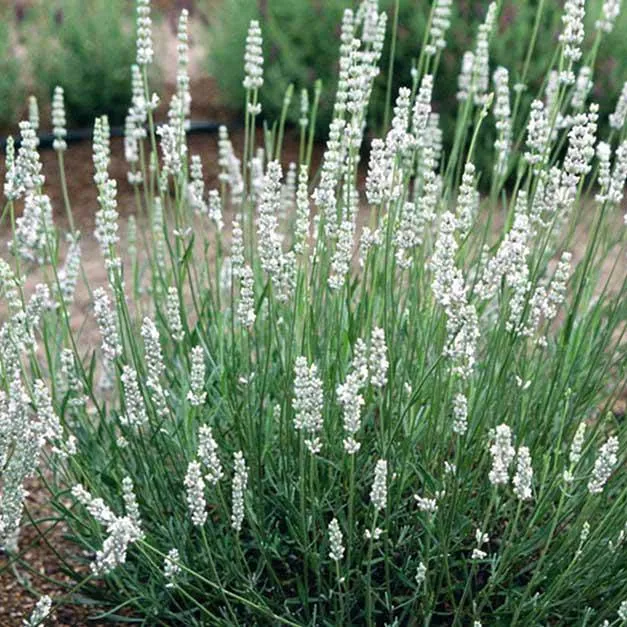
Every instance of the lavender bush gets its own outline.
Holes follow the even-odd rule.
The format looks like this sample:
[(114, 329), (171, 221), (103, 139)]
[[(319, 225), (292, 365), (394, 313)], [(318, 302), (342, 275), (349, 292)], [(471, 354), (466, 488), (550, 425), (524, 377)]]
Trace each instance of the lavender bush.
[[(8, 260), (0, 263), (2, 295), (8, 315), (0, 333), (0, 393), (1, 543), (20, 567), (19, 526), (51, 523), (24, 515), (25, 479), (37, 474), (74, 550), (54, 548), (74, 582), (63, 599), (42, 598), (29, 622), (37, 625), (59, 604), (79, 592), (110, 606), (110, 614), (162, 625), (547, 625), (621, 625), (627, 618), (627, 483), (623, 467), (627, 424), (611, 409), (625, 391), (626, 282), (623, 201), (627, 164), (627, 90), (616, 104), (608, 137), (597, 138), (598, 110), (590, 98), (597, 49), (582, 51), (584, 1), (566, 1), (555, 62), (530, 107), (525, 107), (506, 67), (491, 67), (490, 50), (500, 3), (491, 4), (459, 76), (459, 104), (453, 148), (444, 155), (432, 93), (447, 35), (449, 2), (436, 1), (413, 82), (397, 93), (389, 127), (380, 137), (366, 138), (365, 119), (387, 29), (376, 0), (365, 0), (342, 18), (338, 88), (322, 166), (316, 174), (310, 166), (317, 94), (302, 99), (299, 163), (281, 161), (285, 114), (266, 132), (263, 149), (255, 143), (264, 78), (261, 24), (251, 22), (244, 55), (246, 101), (244, 150), (236, 155), (225, 127), (219, 132), (219, 188), (206, 190), (200, 158), (187, 152), (186, 129), (190, 114), (186, 12), (180, 19), (177, 89), (169, 104), (167, 123), (155, 128), (153, 114), (159, 103), (147, 80), (153, 55), (149, 0), (139, 0), (132, 100), (126, 123), (125, 151), (138, 209), (123, 239), (118, 229), (117, 182), (109, 176), (110, 148), (108, 119), (96, 119), (93, 155), (99, 206), (96, 231), (108, 280), (91, 291), (100, 344), (94, 347), (70, 323), (75, 287), (82, 278), (81, 239), (73, 224), (68, 196), (68, 246), (54, 223), (31, 122), (21, 123), (21, 147), (7, 146), (6, 211), (12, 225)], [(487, 128), (497, 133), (489, 195), (477, 193), (476, 146)], [(63, 93), (55, 97), (57, 149), (63, 172)], [(618, 5), (605, 1), (598, 38), (612, 29)], [(36, 267), (46, 279), (30, 293), (24, 289), (24, 278)]]

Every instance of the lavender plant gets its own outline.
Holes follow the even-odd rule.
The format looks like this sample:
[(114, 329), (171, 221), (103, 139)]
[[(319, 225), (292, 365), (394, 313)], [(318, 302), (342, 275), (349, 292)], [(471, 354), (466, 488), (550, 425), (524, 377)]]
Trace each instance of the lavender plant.
[[(18, 569), (28, 567), (19, 528), (33, 524), (45, 539), (50, 520), (64, 524), (66, 544), (53, 548), (72, 581), (64, 598), (43, 599), (29, 623), (41, 621), (53, 605), (86, 595), (110, 606), (109, 615), (156, 624), (208, 625), (623, 624), (627, 597), (627, 481), (623, 470), (627, 425), (614, 408), (625, 393), (627, 288), (624, 202), (627, 156), (624, 99), (617, 103), (608, 136), (598, 138), (599, 111), (577, 78), (584, 63), (586, 81), (594, 81), (596, 50), (582, 51), (583, 2), (567, 2), (555, 63), (546, 69), (548, 79), (528, 109), (509, 81), (506, 67), (492, 68), (489, 52), (500, 4), (492, 3), (463, 66), (454, 150), (444, 155), (432, 91), (446, 39), (446, 2), (435, 2), (413, 83), (399, 91), (389, 127), (372, 139), (364, 126), (388, 21), (375, 0), (365, 0), (342, 17), (338, 88), (323, 162), (317, 175), (312, 169), (311, 144), (316, 112), (303, 97), (299, 163), (281, 162), (284, 114), (256, 145), (264, 77), (263, 24), (251, 22), (244, 58), (246, 102), (243, 154), (237, 155), (224, 127), (219, 136), (219, 188), (206, 191), (199, 157), (189, 154), (185, 132), (190, 113), (185, 12), (179, 24), (179, 76), (165, 124), (156, 128), (153, 115), (159, 101), (150, 90), (149, 68), (154, 59), (149, 0), (137, 3), (137, 54), (125, 149), (138, 210), (126, 245), (121, 239), (107, 118), (95, 121), (94, 178), (100, 206), (95, 234), (106, 271), (106, 284), (90, 286), (99, 340), (95, 346), (71, 322), (73, 294), (82, 266), (78, 233), (73, 228), (67, 254), (52, 216), (31, 121), (22, 123), (20, 149), (7, 145), (6, 212), (12, 222), (11, 258), (0, 263), (0, 287), (7, 314), (0, 332), (0, 542)], [(478, 194), (477, 145), (487, 127), (497, 129), (490, 194)], [(26, 480), (37, 475), (53, 511), (39, 514), (25, 506)], [(59, 155), (63, 155), (62, 92), (54, 106)], [(34, 268), (45, 278), (31, 296), (24, 280)], [(615, 3), (605, 2), (598, 38), (615, 15)], [(15, 219), (19, 202), (29, 211)]]

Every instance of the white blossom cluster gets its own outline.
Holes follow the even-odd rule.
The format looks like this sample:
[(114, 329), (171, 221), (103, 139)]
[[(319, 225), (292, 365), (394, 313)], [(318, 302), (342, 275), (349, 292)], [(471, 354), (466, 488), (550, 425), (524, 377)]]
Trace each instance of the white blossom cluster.
[(75, 499), (84, 506), (92, 517), (100, 524), (106, 528), (107, 536), (103, 543), (102, 549), (97, 551), (95, 559), (91, 566), (92, 572), (96, 575), (110, 574), (116, 567), (125, 564), (129, 545), (143, 539), (144, 537), (131, 479), (126, 477), (123, 482), (123, 493), (126, 512), (125, 516), (116, 516), (100, 497), (95, 498), (80, 484), (74, 485), (71, 491)]
[(294, 428), (299, 431), (305, 431), (306, 437), (304, 441), (305, 445), (312, 454), (316, 454), (320, 452), (322, 445), (319, 435), (323, 425), (323, 393), (322, 382), (318, 375), (316, 364), (309, 366), (305, 357), (300, 356), (295, 360), (294, 396), (292, 404), (295, 413), (294, 420)]
[(490, 483), (496, 486), (500, 485), (507, 484), (509, 480), (509, 469), (516, 452), (511, 442), (512, 438), (511, 430), (509, 426), (504, 423), (496, 427), (493, 442), (490, 447), (490, 451), (492, 458), (492, 468), (489, 474)]
[(254, 277), (252, 269), (249, 265), (244, 265), (239, 272), (241, 282), (239, 300), (237, 311), (238, 318), (241, 324), (248, 329), (252, 329), (256, 319), (254, 289)]
[(22, 311), (22, 300), (20, 294), (20, 282), (11, 268), (5, 260), (0, 258), (0, 292), (8, 306), (9, 312), (14, 315)]
[(168, 290), (166, 301), (166, 314), (168, 325), (172, 338), (176, 341), (181, 342), (184, 337), (184, 332), (182, 319), (178, 292), (175, 286), (170, 286)]
[(206, 399), (205, 384), (205, 370), (204, 351), (201, 346), (192, 347), (191, 357), (190, 389), (188, 393), (187, 398), (191, 405), (195, 407), (203, 405)]
[[(570, 66), (581, 58), (582, 54), (581, 46), (584, 39), (584, 34), (585, 0), (566, 0), (564, 7), (564, 13), (562, 17), (563, 29), (559, 37), (559, 41), (563, 44), (563, 52), (564, 58), (568, 60)], [(562, 72), (560, 76), (560, 80), (565, 83), (569, 84), (574, 82), (575, 78), (571, 70), (567, 69)]]
[(46, 385), (40, 378), (34, 381), (33, 390), (33, 401), (42, 437), (48, 441), (58, 443), (62, 437), (63, 431), (58, 415), (54, 409), (50, 393)]
[(420, 511), (429, 515), (432, 516), (437, 512), (438, 507), (436, 498), (430, 498), (421, 496), (417, 494), (413, 496)]
[(66, 139), (67, 134), (66, 125), (66, 117), (64, 99), (64, 91), (62, 87), (56, 86), (54, 90), (52, 105), (52, 120), (54, 140), (53, 141), (53, 148), (60, 152), (66, 150), (67, 146)]
[(244, 501), (248, 480), (248, 470), (242, 451), (237, 451), (234, 455), (234, 472), (232, 484), (232, 505), (231, 526), (238, 534), (241, 530), (245, 512), (245, 505)]
[(343, 535), (337, 518), (333, 518), (329, 524), (328, 528), (330, 549), (329, 550), (329, 557), (336, 562), (340, 562), (344, 558), (345, 549), (343, 545)]
[(117, 182), (109, 177), (108, 169), (110, 160), (110, 129), (108, 120), (105, 115), (95, 120), (93, 140), (93, 159), (96, 171), (94, 179), (98, 189), (98, 197), (99, 209), (96, 214), (96, 221), (95, 236), (100, 246), (105, 262), (106, 268), (110, 271), (121, 266), (121, 261), (117, 255), (115, 248), (119, 241), (118, 228), (117, 193)]
[(604, 0), (600, 18), (595, 23), (595, 28), (609, 34), (613, 30), (616, 20), (620, 13), (621, 7), (621, 0)]
[(171, 100), (169, 112), (169, 123), (160, 125), (157, 129), (156, 133), (160, 138), (160, 145), (162, 154), (163, 162), (161, 174), (161, 187), (164, 192), (167, 187), (167, 177), (171, 176), (176, 179), (182, 174), (187, 152), (187, 146), (185, 140), (185, 132), (182, 115), (183, 110), (178, 96), (174, 95)]
[(152, 63), (154, 54), (152, 42), (152, 23), (150, 15), (151, 11), (151, 0), (137, 0), (137, 34), (136, 38), (137, 44), (137, 65), (141, 67)]
[(52, 605), (52, 600), (50, 596), (46, 595), (42, 595), (38, 600), (28, 619), (23, 620), (23, 627), (39, 627), (44, 624), (44, 623), (51, 613)]
[(478, 528), (475, 533), (475, 540), (477, 545), (473, 550), (471, 555), (471, 559), (475, 560), (479, 560), (487, 558), (487, 552), (480, 548), (485, 544), (487, 544), (490, 540), (489, 535)]
[(361, 426), (361, 410), (365, 402), (364, 398), (361, 392), (364, 387), (369, 384), (376, 388), (383, 388), (387, 383), (387, 376), (389, 365), (384, 330), (375, 326), (372, 331), (369, 345), (360, 338), (356, 342), (349, 372), (344, 382), (338, 386), (336, 392), (338, 401), (342, 408), (344, 429), (346, 434), (343, 444), (346, 451), (351, 455), (357, 453), (361, 444), (354, 439)]
[(222, 207), (222, 200), (219, 191), (215, 189), (211, 189), (208, 194), (208, 216), (210, 220), (212, 220), (218, 233), (222, 231), (224, 227)]
[(160, 341), (159, 333), (155, 324), (150, 318), (145, 317), (141, 329), (141, 334), (144, 342), (145, 352), (145, 361), (148, 375), (146, 382), (150, 397), (155, 407), (155, 409), (159, 417), (163, 418), (168, 415), (167, 393), (164, 389), (161, 383), (161, 378), (165, 372), (165, 366)]
[(333, 290), (340, 290), (345, 286), (347, 276), (350, 271), (354, 248), (354, 244), (356, 225), (355, 212), (349, 210), (349, 214), (344, 218), (339, 225), (337, 243), (331, 262), (331, 268), (328, 280), (329, 287)]
[(16, 255), (32, 263), (43, 264), (48, 260), (54, 247), (55, 235), (52, 213), (52, 206), (48, 195), (28, 192), (24, 201), (24, 209), (22, 215), (16, 219), (13, 241), (9, 241), (9, 249)]
[(426, 579), (427, 569), (425, 564), (421, 561), (418, 565), (416, 569), (415, 577), (414, 578), (417, 586), (420, 588), (422, 587)]
[(121, 377), (124, 392), (125, 410), (120, 417), (120, 421), (123, 425), (128, 426), (134, 429), (138, 429), (148, 422), (148, 418), (143, 397), (140, 390), (138, 376), (136, 371), (130, 366), (124, 365)]
[[(30, 95), (28, 99), (28, 120), (32, 128), (36, 134), (39, 130), (40, 124), (40, 119), (39, 108), (37, 99), (34, 95)], [(37, 136), (36, 141), (36, 145), (39, 146), (39, 139)]]
[(615, 110), (609, 117), (609, 124), (612, 129), (620, 131), (623, 127), (627, 118), (627, 80), (624, 84), (617, 102)]
[(520, 446), (516, 455), (517, 462), (516, 471), (512, 481), (513, 485), (513, 490), (515, 494), (521, 501), (532, 499), (532, 488), (533, 470), (531, 464), (531, 458), (529, 449), (525, 446)]
[(122, 348), (119, 336), (116, 318), (111, 309), (111, 305), (109, 297), (103, 288), (98, 288), (93, 292), (94, 300), (94, 310), (101, 337), (101, 345), (104, 357), (107, 361), (112, 362), (118, 357), (122, 356)]
[(187, 9), (183, 9), (180, 14), (177, 33), (177, 62), (176, 85), (176, 91), (180, 105), (180, 111), (182, 118), (184, 127), (189, 129), (189, 120), (191, 104), (190, 81), (188, 70), (189, 62), (188, 21), (188, 13)]
[(160, 270), (163, 271), (166, 264), (166, 244), (164, 230), (164, 226), (163, 205), (160, 198), (155, 198), (153, 206), (151, 225), (152, 239), (154, 251), (155, 262)]
[(6, 171), (4, 189), (5, 196), (10, 200), (16, 200), (30, 193), (37, 193), (44, 183), (45, 179), (42, 173), (42, 166), (37, 148), (38, 144), (38, 138), (35, 130), (29, 121), (22, 121), (19, 125), (21, 139), (17, 157), (13, 156), (14, 148), (12, 139), (7, 145)]
[(83, 387), (78, 375), (74, 354), (71, 349), (62, 349), (60, 356), (61, 372), (64, 385), (64, 389), (69, 396), (68, 403), (70, 407), (77, 408), (83, 407), (86, 401), (86, 397), (83, 393)]
[(455, 257), (459, 247), (455, 234), (457, 223), (455, 217), (449, 210), (441, 215), (439, 233), (431, 263), (433, 274), (431, 288), (436, 302), (444, 308), (446, 316), (447, 342), (443, 354), (451, 360), (453, 373), (465, 380), (469, 377), (474, 367), (479, 333), (478, 319), (475, 306), (468, 301), (468, 291), (462, 272), (456, 265)]
[(588, 483), (588, 489), (591, 494), (598, 494), (602, 492), (604, 487), (618, 462), (619, 439), (612, 435), (600, 448), (594, 467), (591, 479)]
[[(377, 13), (377, 3), (373, 1), (367, 11), (361, 9), (356, 16), (349, 8), (345, 10), (342, 22), (338, 86), (326, 149), (324, 154), (319, 184), (314, 191), (313, 197), (323, 216), (326, 237), (334, 238), (342, 221), (344, 241), (341, 254), (343, 261), (347, 255), (347, 242), (352, 216), (352, 189), (344, 189), (340, 196), (349, 200), (341, 218), (338, 214), (338, 184), (352, 166), (349, 157), (350, 152), (358, 155), (363, 137), (365, 115), (374, 80), (378, 74), (378, 62), (382, 51), (386, 20), (386, 13)], [(357, 28), (363, 22), (363, 39), (357, 38)], [(345, 176), (344, 185), (352, 186), (352, 180)], [(342, 282), (339, 278), (342, 273), (335, 273), (335, 284)]]
[(473, 51), (467, 51), (463, 54), (460, 72), (458, 76), (457, 93), (456, 97), (459, 102), (466, 102), (471, 94), (473, 78), (473, 70), (475, 63), (475, 57)]
[(466, 433), (468, 426), (468, 404), (466, 395), (460, 392), (454, 396), (453, 405), (453, 432), (462, 435)]
[(377, 512), (385, 508), (387, 503), (387, 478), (388, 468), (386, 460), (378, 460), (375, 467), (375, 475), (370, 494), (370, 499)]
[(425, 49), (426, 54), (432, 56), (446, 47), (445, 35), (451, 24), (451, 12), (452, 0), (436, 0), (433, 5), (431, 23), (429, 34), (429, 40)]
[(583, 420), (579, 425), (572, 442), (569, 454), (569, 461), (572, 467), (576, 466), (580, 461), (582, 453), (586, 428), (586, 424)]
[(67, 234), (68, 247), (63, 267), (59, 271), (58, 275), (61, 298), (66, 306), (70, 306), (73, 301), (81, 266), (81, 250), (78, 232), (73, 234)]
[(627, 140), (624, 140), (616, 149), (613, 168), (611, 165), (611, 148), (609, 144), (605, 142), (598, 142), (596, 152), (599, 163), (598, 181), (600, 189), (595, 197), (598, 202), (608, 202), (615, 205), (620, 205), (623, 199), (625, 191), (625, 185), (627, 177)]
[(0, 546), (11, 552), (16, 551), (24, 501), (28, 493), (24, 482), (35, 473), (39, 463), (41, 450), (48, 436), (58, 434), (60, 429), (57, 418), (52, 409), (47, 391), (40, 386), (37, 395), (46, 397), (42, 404), (39, 398), (42, 411), (34, 416), (30, 409), (30, 399), (25, 389), (15, 363), (13, 372), (9, 373), (8, 392), (0, 391), (0, 468), (2, 468), (2, 491), (0, 495)]
[(467, 161), (465, 165), (457, 199), (456, 216), (456, 225), (461, 237), (464, 238), (469, 234), (479, 207), (479, 194), (475, 186), (475, 176), (476, 170), (475, 166), (471, 161)]
[(282, 170), (279, 161), (272, 161), (268, 164), (258, 209), (257, 228), (259, 256), (262, 268), (270, 278), (276, 277), (280, 269), (282, 254), (278, 218), (281, 205), (281, 186)]
[(204, 493), (205, 489), (205, 484), (199, 461), (193, 461), (189, 463), (184, 480), (184, 486), (186, 490), (186, 498), (192, 522), (196, 526), (200, 527), (204, 525), (207, 519), (207, 506)]
[(218, 453), (218, 446), (214, 438), (211, 427), (206, 425), (202, 425), (199, 430), (198, 456), (207, 473), (204, 478), (210, 485), (215, 486), (224, 475)]
[(368, 367), (370, 378), (370, 382), (373, 387), (382, 388), (387, 384), (387, 377), (389, 366), (389, 362), (387, 356), (387, 348), (384, 330), (378, 327), (374, 327), (371, 334), (371, 341), (368, 362)]
[(257, 90), (261, 88), (263, 84), (263, 68), (262, 35), (260, 26), (258, 20), (251, 20), (247, 34), (244, 61), (244, 68), (245, 76), (243, 85), (246, 90)]
[(487, 101), (487, 94), (489, 86), (489, 41), (496, 21), (497, 13), (497, 2), (491, 2), (488, 7), (485, 20), (479, 27), (473, 62), (471, 90), (473, 94), (474, 102), (477, 106), (483, 106)]
[(224, 184), (229, 186), (231, 194), (231, 200), (236, 207), (242, 202), (244, 187), (240, 161), (235, 155), (233, 147), (228, 135), (228, 131), (225, 125), (220, 125), (218, 132), (218, 164), (220, 168), (219, 181)]
[(298, 176), (298, 185), (296, 193), (296, 217), (294, 231), (294, 242), (293, 249), (296, 254), (303, 254), (307, 247), (310, 234), (310, 207), (308, 191), (308, 182), (309, 178), (308, 169), (303, 163)]
[(497, 139), (495, 142), (495, 149), (497, 152), (497, 158), (495, 166), (495, 172), (501, 176), (505, 174), (512, 146), (512, 128), (509, 85), (509, 74), (507, 69), (500, 65), (495, 71), (493, 75), (493, 81), (495, 89), (495, 102), (493, 112), (496, 121)]
[(575, 86), (571, 100), (571, 106), (575, 109), (580, 110), (585, 107), (585, 103), (593, 86), (592, 75), (592, 69), (588, 66), (583, 65), (579, 70), (575, 84)]
[(197, 214), (202, 215), (208, 213), (208, 207), (204, 198), (205, 188), (203, 177), (203, 172), (202, 163), (199, 155), (192, 155), (190, 161), (190, 180), (187, 187), (187, 192), (190, 206)]
[(164, 560), (163, 570), (164, 572), (164, 576), (167, 582), (165, 587), (170, 588), (174, 587), (176, 581), (182, 571), (180, 564), (179, 566), (180, 558), (179, 551), (175, 548), (171, 548), (168, 552)]
[(343, 444), (346, 451), (351, 455), (357, 453), (361, 444), (354, 439), (361, 426), (361, 410), (366, 401), (360, 391), (366, 384), (368, 380), (368, 366), (367, 345), (359, 338), (354, 349), (354, 355), (351, 365), (351, 369), (344, 383), (338, 386), (336, 393), (343, 412), (343, 423), (346, 434)]
[(550, 147), (550, 130), (549, 121), (544, 104), (541, 100), (534, 100), (531, 105), (531, 109), (529, 121), (527, 125), (527, 143), (528, 151), (524, 153), (524, 159), (533, 167), (534, 173), (538, 174), (543, 170), (548, 154)]

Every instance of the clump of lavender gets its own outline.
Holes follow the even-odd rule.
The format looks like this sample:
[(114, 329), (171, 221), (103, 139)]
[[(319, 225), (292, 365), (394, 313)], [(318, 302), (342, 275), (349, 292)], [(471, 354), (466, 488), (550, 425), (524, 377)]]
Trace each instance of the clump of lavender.
[[(117, 150), (107, 117), (96, 118), (93, 147), (97, 240), (105, 268), (99, 285), (84, 280), (99, 332), (95, 353), (90, 338), (91, 320), (75, 324), (83, 302), (79, 280), (90, 245), (71, 224), (69, 238), (52, 219), (57, 195), (47, 191), (38, 150), (39, 110), (31, 98), (19, 145), (7, 140), (5, 182), (8, 262), (0, 259), (0, 545), (16, 556), (21, 523), (27, 519), (47, 538), (27, 493), (38, 471), (79, 547), (92, 550), (92, 577), (125, 584), (104, 586), (113, 606), (132, 607), (138, 621), (169, 623), (175, 616), (230, 623), (304, 621), (332, 615), (338, 624), (404, 624), (416, 617), (427, 622), (546, 624), (595, 618), (590, 609), (603, 606), (603, 619), (623, 614), (622, 598), (598, 597), (606, 578), (617, 590), (624, 583), (618, 556), (627, 535), (621, 512), (623, 423), (600, 414), (598, 407), (620, 374), (622, 312), (619, 274), (624, 235), (617, 223), (627, 176), (627, 86), (618, 100), (607, 136), (595, 101), (596, 48), (617, 22), (619, 2), (600, 2), (593, 52), (584, 51), (584, 0), (566, 1), (559, 46), (544, 81), (531, 80), (526, 67), (494, 67), (489, 51), (509, 20), (496, 24), (499, 3), (489, 3), (472, 49), (456, 61), (443, 52), (455, 5), (451, 0), (434, 0), (410, 84), (387, 89), (392, 123), (374, 124), (369, 106), (383, 49), (387, 17), (376, 0), (362, 0), (342, 14), (336, 97), (320, 170), (311, 144), (322, 94), (302, 89), (298, 107), (291, 107), (292, 87), (284, 95), (285, 118), (257, 123), (266, 84), (280, 61), (264, 66), (261, 24), (250, 22), (244, 55), (245, 124), (232, 143), (225, 125), (218, 129), (216, 163), (190, 151), (190, 14), (181, 12), (177, 30), (176, 83), (166, 109), (157, 114), (158, 97), (150, 92), (153, 51), (150, 0), (137, 0), (137, 48), (122, 147), (134, 202), (118, 216)], [(459, 115), (440, 118), (442, 68), (457, 64)], [(56, 163), (63, 168), (67, 137), (63, 90), (55, 89), (52, 111)], [(298, 115), (299, 150), (282, 145), (286, 120)], [(156, 573), (156, 594), (148, 593), (141, 574)], [(588, 213), (587, 247), (574, 246)], [(44, 600), (30, 622), (42, 620), (50, 606)], [(122, 246), (117, 227), (131, 211)], [(403, 34), (402, 10), (393, 30)], [(472, 584), (488, 573), (488, 585)], [(555, 577), (555, 563), (567, 566)]]

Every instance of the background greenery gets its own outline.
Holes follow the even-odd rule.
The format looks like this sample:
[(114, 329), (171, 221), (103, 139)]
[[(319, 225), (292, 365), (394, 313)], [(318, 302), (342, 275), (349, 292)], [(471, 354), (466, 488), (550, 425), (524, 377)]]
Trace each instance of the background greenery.
[[(257, 16), (263, 20), (263, 30), (266, 79), (261, 97), (267, 118), (278, 118), (286, 88), (292, 82), (298, 90), (304, 87), (312, 90), (315, 79), (322, 79), (324, 88), (318, 120), (318, 131), (328, 128), (334, 94), (339, 45), (339, 26), (344, 9), (354, 4), (345, 0), (274, 0), (266, 4), (261, 16), (257, 0), (224, 0), (220, 4), (210, 32), (210, 70), (217, 80), (226, 105), (242, 108), (244, 103), (242, 54), (249, 20)], [(446, 147), (451, 145), (455, 123), (457, 80), (464, 51), (473, 49), (478, 25), (484, 18), (488, 3), (463, 0), (453, 3), (453, 17), (435, 87), (434, 108), (440, 113)], [(492, 72), (499, 64), (510, 68), (510, 85), (520, 79), (540, 0), (504, 0), (499, 19), (498, 31), (492, 39), (490, 53)], [(627, 12), (623, 11), (612, 33), (605, 36), (600, 48), (592, 98), (600, 104), (601, 121), (613, 110), (622, 86), (621, 71), (627, 58)], [(400, 86), (411, 84), (411, 69), (419, 53), (432, 3), (400, 0), (398, 30), (394, 62), (393, 98)], [(545, 0), (536, 46), (531, 58), (528, 73), (528, 93), (535, 93), (541, 85), (557, 47), (564, 0)], [(370, 110), (372, 123), (378, 128), (383, 116), (387, 73), (383, 70), (375, 86)], [(602, 0), (592, 0), (587, 3), (586, 32), (588, 49), (595, 35), (594, 24), (602, 7)], [(382, 70), (388, 67), (395, 0), (382, 0), (381, 5), (388, 13), (388, 33), (381, 66)], [(289, 118), (296, 123), (299, 114), (298, 99), (293, 99)], [(487, 167), (490, 163), (482, 163), (479, 150), (478, 165)], [(484, 141), (491, 144), (491, 136), (485, 136)]]
[(27, 17), (26, 29), (37, 34), (27, 38), (35, 82), (35, 92), (43, 102), (49, 102), (56, 84), (64, 88), (69, 123), (80, 126), (91, 125), (96, 116), (106, 113), (114, 125), (123, 122), (129, 103), (131, 90), (130, 65), (134, 62), (135, 52), (133, 6), (124, 0), (64, 0), (60, 2), (48, 2), (30, 11)]
[(14, 43), (11, 39), (11, 34), (8, 23), (7, 16), (7, 12), (0, 9), (0, 126), (8, 125), (14, 121), (17, 109), (20, 103), (23, 99), (23, 92), (20, 79), (19, 65), (16, 56), (12, 52), (12, 47)]

